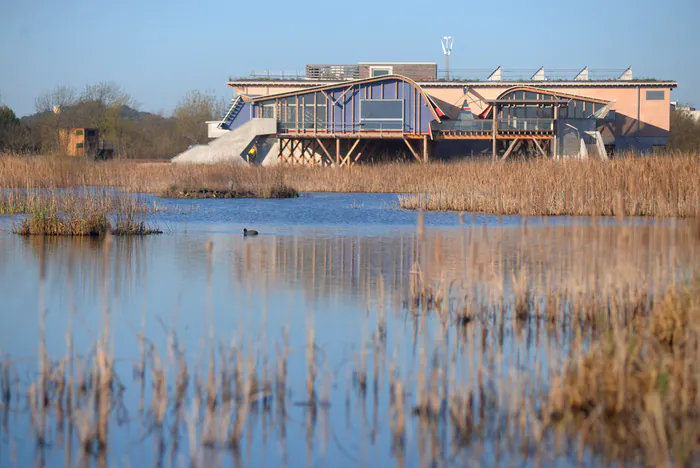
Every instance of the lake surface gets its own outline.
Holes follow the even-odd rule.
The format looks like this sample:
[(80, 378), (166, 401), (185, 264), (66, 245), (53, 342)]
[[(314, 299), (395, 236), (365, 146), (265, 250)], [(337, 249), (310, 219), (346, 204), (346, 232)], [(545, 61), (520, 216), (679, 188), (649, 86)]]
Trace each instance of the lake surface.
[[(434, 296), (507, 300), (521, 276), (536, 288), (578, 287), (594, 295), (610, 280), (649, 285), (651, 292), (661, 292), (698, 264), (698, 240), (671, 221), (570, 218), (521, 218), (449, 213), (417, 213), (398, 209), (395, 194), (307, 194), (292, 200), (164, 200), (143, 196), (145, 203), (159, 207), (153, 219), (165, 233), (159, 236), (105, 240), (21, 238), (8, 232), (19, 217), (0, 217), (0, 358), (12, 363), (12, 388), (27, 388), (37, 377), (41, 342), (52, 361), (66, 356), (69, 335), (77, 355), (91, 354), (109, 323), (109, 342), (123, 391), (118, 408), (113, 411), (106, 455), (81, 454), (76, 439), (66, 444), (52, 414), (47, 444), (36, 448), (28, 401), (19, 397), (5, 410), (0, 436), (0, 466), (61, 466), (85, 463), (114, 466), (189, 466), (195, 451), (202, 466), (459, 466), (469, 462), (490, 465), (533, 463), (496, 436), (477, 446), (456, 448), (447, 423), (429, 427), (411, 413), (424, 371), (434, 362), (450, 363), (449, 370), (434, 378), (447, 388), (457, 384), (476, 388), (476, 374), (487, 368), (498, 399), (508, 400), (512, 368), (535, 375), (531, 389), (546, 389), (549, 374), (566, 355), (568, 345), (559, 332), (528, 324), (523, 329), (510, 320), (500, 331), (477, 326), (459, 332), (415, 299), (429, 285)], [(190, 430), (202, 435), (202, 425), (192, 429), (168, 412), (167, 429), (155, 430), (149, 404), (140, 409), (141, 394), (152, 395), (153, 378), (140, 379), (138, 369), (144, 343), (148, 343), (149, 363), (156, 354), (167, 370), (168, 392), (174, 392), (177, 354), (185, 357), (192, 380), (199, 373), (205, 382), (212, 353), (219, 359), (232, 348), (271, 380), (286, 339), (289, 349), (286, 414), (277, 418), (261, 407), (250, 413), (241, 446), (201, 450), (190, 442)], [(392, 437), (396, 414), (392, 412), (391, 376), (400, 376), (406, 387), (406, 427), (400, 449)], [(309, 360), (313, 361), (317, 404), (310, 405), (308, 388)], [(242, 228), (259, 230), (260, 236), (243, 238)], [(179, 426), (179, 445), (171, 430)]]

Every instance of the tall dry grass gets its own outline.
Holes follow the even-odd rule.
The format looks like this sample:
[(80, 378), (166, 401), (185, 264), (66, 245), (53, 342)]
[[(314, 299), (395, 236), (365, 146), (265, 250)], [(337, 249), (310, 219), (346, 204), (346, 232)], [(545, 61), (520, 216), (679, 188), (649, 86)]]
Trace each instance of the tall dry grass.
[(152, 221), (148, 219), (152, 210), (157, 209), (147, 206), (134, 196), (102, 188), (83, 187), (77, 190), (39, 189), (9, 192), (6, 198), (0, 197), (10, 213), (27, 213), (26, 217), (14, 225), (13, 232), (22, 235), (74, 236), (102, 236), (110, 233), (116, 235), (142, 235), (162, 233), (157, 227), (151, 227)]
[(697, 217), (700, 213), (700, 185), (696, 182), (700, 176), (700, 159), (696, 156), (664, 156), (647, 158), (631, 157), (609, 161), (552, 161), (548, 160), (514, 161), (508, 164), (497, 162), (483, 162), (436, 168), (436, 179), (441, 182), (440, 186), (432, 185), (418, 194), (399, 197), (401, 208), (441, 211), (461, 211), (482, 213), (531, 215), (636, 216)]
[(262, 192), (283, 185), (301, 192), (360, 192), (413, 194), (400, 198), (401, 207), (408, 209), (447, 210), (500, 214), (545, 215), (656, 216), (697, 217), (700, 212), (700, 156), (690, 154), (672, 154), (658, 157), (626, 157), (610, 161), (562, 161), (538, 160), (499, 162), (481, 160), (423, 165), (390, 164), (373, 166), (361, 166), (346, 170), (330, 168), (250, 168), (229, 164), (203, 165), (176, 165), (165, 163), (110, 162), (98, 164), (63, 157), (24, 157), (0, 156), (0, 188), (44, 187), (113, 186), (135, 192), (164, 193), (174, 188), (247, 191)]

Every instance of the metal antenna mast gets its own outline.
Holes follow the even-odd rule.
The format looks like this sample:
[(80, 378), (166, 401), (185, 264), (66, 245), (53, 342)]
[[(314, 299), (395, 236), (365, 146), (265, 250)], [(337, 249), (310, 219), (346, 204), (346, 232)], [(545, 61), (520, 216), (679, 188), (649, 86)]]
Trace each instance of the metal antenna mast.
[(453, 44), (453, 40), (452, 36), (444, 36), (441, 41), (443, 51), (445, 56), (446, 64), (446, 79), (449, 81), (450, 77), (449, 58), (452, 50)]

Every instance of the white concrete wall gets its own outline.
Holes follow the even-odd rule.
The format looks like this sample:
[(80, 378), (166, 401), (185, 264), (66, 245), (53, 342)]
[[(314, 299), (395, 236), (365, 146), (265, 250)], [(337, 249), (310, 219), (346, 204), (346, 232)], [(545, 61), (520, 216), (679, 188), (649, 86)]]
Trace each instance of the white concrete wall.
[(171, 159), (172, 163), (205, 163), (232, 162), (243, 165), (247, 165), (243, 153), (256, 137), (264, 135), (275, 135), (277, 131), (277, 123), (275, 119), (269, 118), (258, 118), (251, 120), (235, 130), (227, 132), (222, 136), (212, 141), (207, 145), (196, 145)]

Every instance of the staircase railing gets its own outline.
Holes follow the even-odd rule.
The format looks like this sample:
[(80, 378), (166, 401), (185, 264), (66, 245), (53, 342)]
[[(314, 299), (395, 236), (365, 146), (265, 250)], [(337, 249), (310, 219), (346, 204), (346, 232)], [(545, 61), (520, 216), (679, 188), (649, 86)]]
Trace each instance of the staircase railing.
[(217, 126), (218, 128), (222, 128), (229, 121), (229, 117), (232, 121), (234, 119), (240, 109), (240, 105), (242, 101), (241, 96), (237, 96), (233, 101), (232, 104), (227, 113)]

